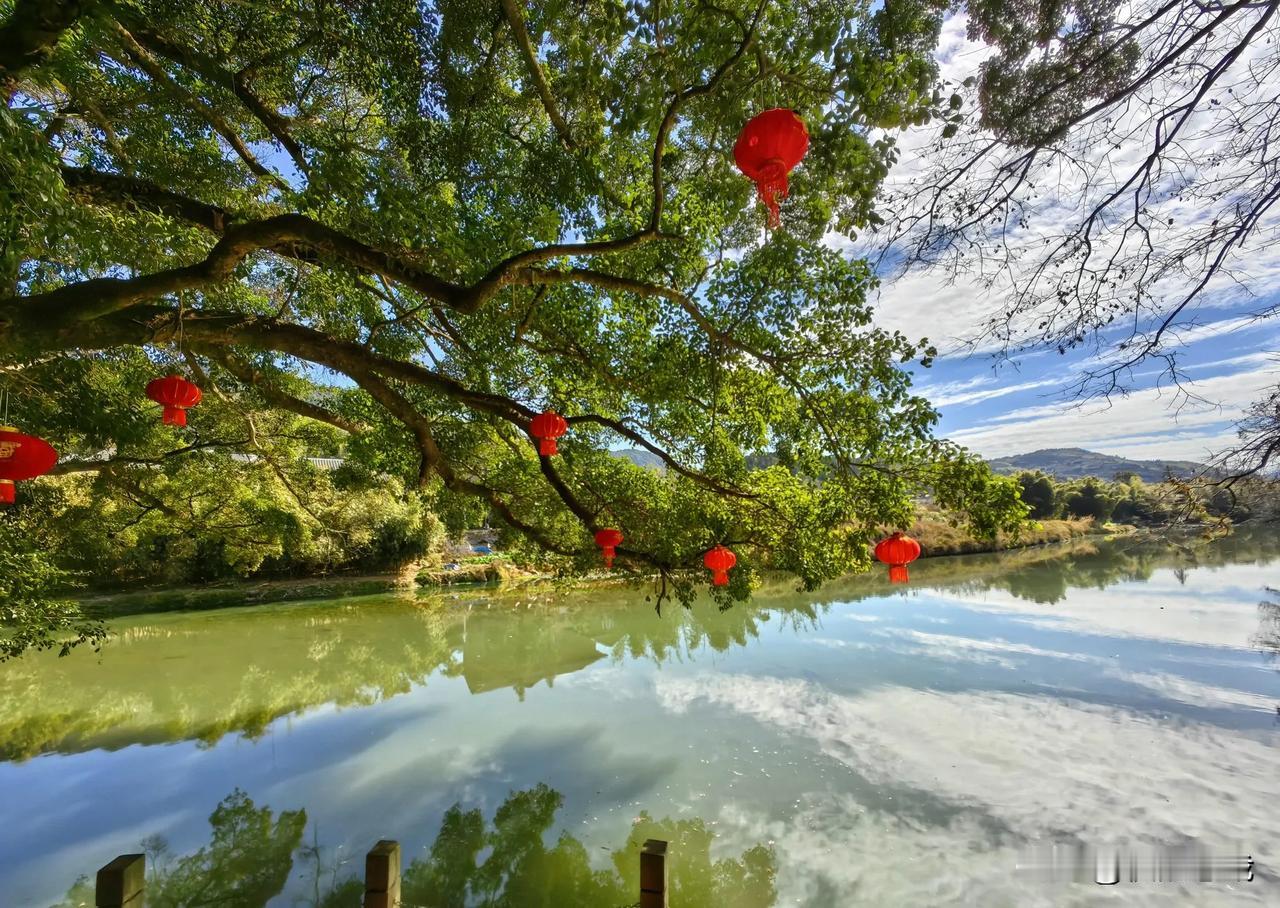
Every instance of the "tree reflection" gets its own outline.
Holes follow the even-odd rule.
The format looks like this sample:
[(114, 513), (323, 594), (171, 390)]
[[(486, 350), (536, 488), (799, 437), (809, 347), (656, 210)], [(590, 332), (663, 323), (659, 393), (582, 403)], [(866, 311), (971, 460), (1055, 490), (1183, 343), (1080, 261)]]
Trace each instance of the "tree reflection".
[(1259, 622), (1259, 629), (1252, 642), (1267, 660), (1276, 663), (1280, 663), (1280, 590), (1267, 587), (1268, 598), (1258, 604)]
[[(593, 868), (585, 845), (565, 831), (548, 847), (546, 842), (564, 798), (559, 792), (541, 783), (530, 789), (510, 793), (487, 825), (480, 809), (465, 810), (457, 803), (446, 812), (427, 857), (410, 864), (403, 875), (403, 897), (406, 904), (450, 908), (479, 904), (496, 908), (555, 908), (573, 906), (612, 908), (633, 904), (639, 892), (638, 854), (644, 840), (655, 837), (669, 842), (668, 869), (671, 904), (679, 905), (731, 905), (743, 908), (761, 908), (774, 904), (776, 867), (774, 852), (760, 844), (733, 858), (711, 859), (712, 834), (702, 819), (655, 820), (642, 812), (623, 845), (611, 853), (611, 867)], [(349, 898), (354, 889), (349, 885), (337, 888), (322, 908), (355, 905)]]
[[(306, 824), (306, 814), (304, 810), (283, 811), (276, 817), (268, 806), (258, 808), (244, 792), (236, 789), (217, 806), (209, 818), (212, 834), (210, 844), (191, 854), (172, 860), (164, 837), (152, 836), (140, 843), (147, 854), (149, 869), (146, 890), (146, 904), (152, 908), (194, 908), (217, 905), (260, 906), (281, 893), (292, 871), (294, 851), (298, 850)], [(83, 878), (74, 885), (59, 908), (70, 908), (94, 904), (88, 880)]]
[[(564, 830), (549, 848), (546, 843), (564, 799), (561, 793), (543, 784), (510, 793), (487, 823), (480, 808), (466, 809), (457, 803), (446, 811), (427, 855), (403, 869), (402, 895), (405, 905), (456, 908), (472, 905), (518, 908), (616, 908), (634, 903), (639, 891), (638, 857), (642, 841), (655, 837), (669, 842), (668, 872), (672, 905), (731, 905), (737, 908), (764, 908), (776, 902), (776, 860), (772, 849), (758, 844), (736, 858), (711, 859), (714, 836), (701, 819), (655, 820), (642, 812), (625, 840), (603, 867), (593, 867), (586, 846)], [(268, 806), (259, 807), (238, 788), (220, 803), (209, 818), (212, 834), (209, 844), (190, 855), (171, 860), (165, 840), (154, 836), (144, 841), (149, 868), (145, 902), (152, 908), (219, 905), (260, 906), (282, 893), (298, 858), (315, 861), (315, 894), (295, 896), (293, 902), (320, 908), (354, 908), (362, 902), (363, 882), (354, 876), (318, 889), (323, 876), (319, 846), (301, 846), (307, 815), (302, 809), (274, 814)], [(93, 904), (91, 885), (82, 877), (56, 908), (79, 908)]]

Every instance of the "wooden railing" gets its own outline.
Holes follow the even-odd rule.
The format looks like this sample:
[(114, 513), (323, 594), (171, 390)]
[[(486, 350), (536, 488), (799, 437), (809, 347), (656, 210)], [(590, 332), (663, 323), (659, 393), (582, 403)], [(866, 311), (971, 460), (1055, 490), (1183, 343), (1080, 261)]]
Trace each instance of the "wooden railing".
[[(145, 908), (145, 854), (128, 854), (117, 857), (97, 872), (95, 902), (96, 908)], [(365, 890), (362, 908), (402, 908), (401, 893), (401, 849), (398, 841), (381, 840), (367, 853), (365, 864)], [(668, 908), (667, 894), (666, 841), (651, 839), (644, 843), (640, 853), (640, 879), (639, 908)]]

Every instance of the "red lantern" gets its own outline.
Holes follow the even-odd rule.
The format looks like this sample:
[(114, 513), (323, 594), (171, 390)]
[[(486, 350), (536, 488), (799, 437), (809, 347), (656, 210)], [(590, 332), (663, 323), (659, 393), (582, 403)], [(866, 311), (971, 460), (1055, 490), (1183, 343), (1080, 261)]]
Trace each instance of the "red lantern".
[(198, 386), (177, 375), (170, 375), (166, 377), (154, 379), (147, 385), (146, 393), (149, 398), (164, 407), (162, 422), (167, 425), (182, 426), (187, 425), (186, 409), (196, 406), (202, 399), (202, 392)]
[(891, 583), (906, 583), (909, 579), (907, 565), (917, 559), (921, 553), (921, 546), (916, 540), (899, 532), (895, 532), (889, 537), (879, 542), (874, 549), (875, 557), (881, 562), (890, 565), (889, 578)]
[(618, 529), (606, 528), (596, 532), (594, 536), (595, 542), (602, 550), (603, 558), (606, 568), (611, 568), (616, 554), (616, 547), (622, 543), (624, 539), (623, 535)]
[(722, 545), (716, 545), (705, 553), (703, 561), (706, 568), (712, 571), (712, 582), (714, 586), (723, 586), (729, 583), (728, 571), (736, 565), (736, 556), (734, 552)]
[(533, 418), (530, 425), (531, 436), (540, 440), (539, 451), (540, 456), (552, 456), (559, 454), (556, 439), (566, 434), (568, 427), (566, 420), (558, 414), (549, 410)]
[(756, 184), (760, 199), (768, 210), (768, 223), (772, 228), (780, 225), (778, 198), (785, 198), (788, 193), (788, 174), (804, 157), (809, 145), (809, 135), (804, 123), (793, 111), (783, 108), (774, 108), (763, 112), (752, 118), (743, 128), (734, 146), (734, 158), (740, 170)]
[(0, 503), (7, 504), (15, 501), (15, 481), (28, 480), (49, 472), (57, 462), (58, 456), (56, 450), (44, 440), (19, 432), (16, 428), (0, 426)]

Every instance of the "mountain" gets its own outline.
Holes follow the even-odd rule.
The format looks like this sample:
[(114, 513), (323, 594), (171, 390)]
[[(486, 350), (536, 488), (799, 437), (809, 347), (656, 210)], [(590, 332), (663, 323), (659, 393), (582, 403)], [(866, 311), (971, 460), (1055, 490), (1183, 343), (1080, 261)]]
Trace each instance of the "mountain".
[(611, 451), (612, 455), (628, 460), (637, 465), (642, 467), (661, 471), (665, 469), (665, 465), (659, 457), (647, 450), (635, 448), (619, 449)]
[(1077, 479), (1092, 476), (1109, 480), (1124, 472), (1136, 473), (1144, 482), (1161, 482), (1170, 474), (1182, 478), (1188, 477), (1204, 469), (1203, 464), (1187, 461), (1135, 460), (1074, 448), (1041, 449), (1030, 453), (989, 460), (989, 464), (996, 472), (1010, 474), (1022, 471), (1039, 470), (1059, 480)]

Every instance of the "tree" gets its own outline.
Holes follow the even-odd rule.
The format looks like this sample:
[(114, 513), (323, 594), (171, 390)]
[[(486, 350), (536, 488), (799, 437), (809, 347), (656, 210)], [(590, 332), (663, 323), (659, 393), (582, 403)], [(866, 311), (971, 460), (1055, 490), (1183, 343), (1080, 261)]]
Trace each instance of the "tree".
[[(450, 907), (481, 904), (495, 908), (574, 905), (586, 908), (611, 908), (632, 902), (639, 887), (637, 855), (644, 840), (653, 837), (671, 842), (668, 870), (673, 901), (693, 905), (739, 905), (745, 908), (763, 908), (776, 902), (776, 856), (772, 847), (757, 843), (737, 857), (710, 855), (715, 834), (701, 818), (655, 820), (643, 811), (618, 849), (611, 851), (611, 868), (596, 871), (584, 844), (563, 829), (550, 849), (545, 843), (565, 796), (541, 782), (525, 790), (510, 791), (487, 824), (480, 808), (465, 810), (457, 803), (445, 812), (428, 854), (405, 866), (401, 884), (405, 904)], [(301, 845), (307, 817), (304, 809), (273, 812), (269, 806), (258, 807), (238, 788), (221, 801), (209, 819), (212, 834), (208, 845), (173, 861), (164, 837), (151, 835), (141, 843), (148, 857), (147, 905), (192, 907), (220, 905), (261, 906), (280, 896), (294, 869), (295, 857), (313, 862), (313, 897), (294, 895), (294, 904), (309, 904), (318, 908), (343, 908), (360, 903), (364, 885), (358, 877), (338, 880), (338, 867), (324, 863), (320, 845)], [(94, 900), (88, 879), (80, 878), (57, 908), (77, 908)]]
[[(1153, 359), (1180, 383), (1179, 336), (1201, 306), (1228, 298), (1244, 316), (1274, 317), (1280, 310), (1248, 267), (1257, 254), (1275, 243), (1280, 195), (1280, 21), (1278, 1), (1058, 3), (970, 0), (964, 4), (970, 38), (990, 45), (992, 52), (969, 77), (939, 89), (953, 92), (933, 144), (920, 155), (928, 164), (891, 188), (884, 248), (904, 267), (937, 265), (988, 284), (1003, 296), (1003, 306), (974, 340), (995, 343), (1006, 356), (1035, 346), (1065, 351), (1088, 344), (1096, 348), (1074, 388), (1083, 397), (1124, 393), (1138, 365)], [(1280, 433), (1274, 414), (1277, 390), (1242, 423), (1243, 442), (1226, 460), (1243, 476), (1274, 464)]]
[(0, 663), (31, 649), (56, 649), (65, 656), (74, 648), (86, 643), (98, 647), (107, 634), (102, 623), (87, 616), (64, 595), (74, 579), (56, 563), (48, 546), (51, 513), (56, 506), (52, 495), (41, 494), (18, 515), (0, 522), (0, 625), (12, 629), (0, 637)]
[(183, 857), (159, 874), (155, 885), (148, 885), (147, 902), (157, 906), (187, 906), (229, 904), (264, 905), (283, 890), (292, 868), (293, 854), (299, 847), (306, 824), (305, 810), (283, 811), (276, 816), (267, 805), (258, 809), (251, 798), (238, 789), (221, 801), (208, 819), (213, 833), (209, 845)]
[(1041, 471), (1019, 473), (1017, 477), (1021, 499), (1030, 509), (1029, 517), (1037, 520), (1053, 518), (1058, 510), (1053, 481)]
[[(786, 570), (808, 586), (868, 564), (867, 545), (884, 526), (907, 523), (913, 494), (927, 492), (984, 536), (1020, 523), (1016, 487), (952, 444), (931, 437), (937, 413), (912, 393), (903, 362), (932, 360), (929, 344), (870, 326), (873, 271), (822, 244), (829, 227), (848, 231), (875, 221), (873, 201), (894, 151), (870, 131), (924, 122), (942, 101), (932, 93), (937, 17), (856, 3), (678, 2), (659, 5), (375, 2), (358, 4), (109, 0), (92, 4), (16, 0), (2, 29), (0, 72), (9, 102), (0, 115), (0, 169), (8, 178), (0, 262), (0, 355), (25, 429), (44, 431), (75, 456), (111, 450), (110, 469), (132, 472), (208, 450), (203, 428), (165, 445), (157, 427), (137, 433), (142, 372), (184, 370), (229, 404), (287, 413), (342, 436), (350, 458), (417, 484), (443, 514), (496, 514), (527, 551), (571, 567), (596, 563), (590, 532), (614, 524), (626, 533), (620, 567), (659, 574), (687, 601), (701, 552), (715, 541), (735, 546), (741, 559), (726, 597), (744, 599), (759, 568)], [(749, 184), (732, 166), (733, 135), (753, 111), (777, 103), (797, 109), (815, 136), (786, 208), (786, 229), (762, 235)], [(571, 430), (560, 458), (536, 458), (528, 438), (529, 419), (548, 405), (565, 414)], [(254, 451), (255, 425), (246, 418), (221, 425), (218, 449)], [(616, 446), (640, 447), (662, 460), (663, 473), (638, 469), (609, 453)]]
[(1067, 512), (1074, 517), (1091, 517), (1100, 523), (1109, 520), (1116, 507), (1117, 499), (1102, 481), (1090, 477), (1068, 488), (1065, 494), (1064, 501)]

